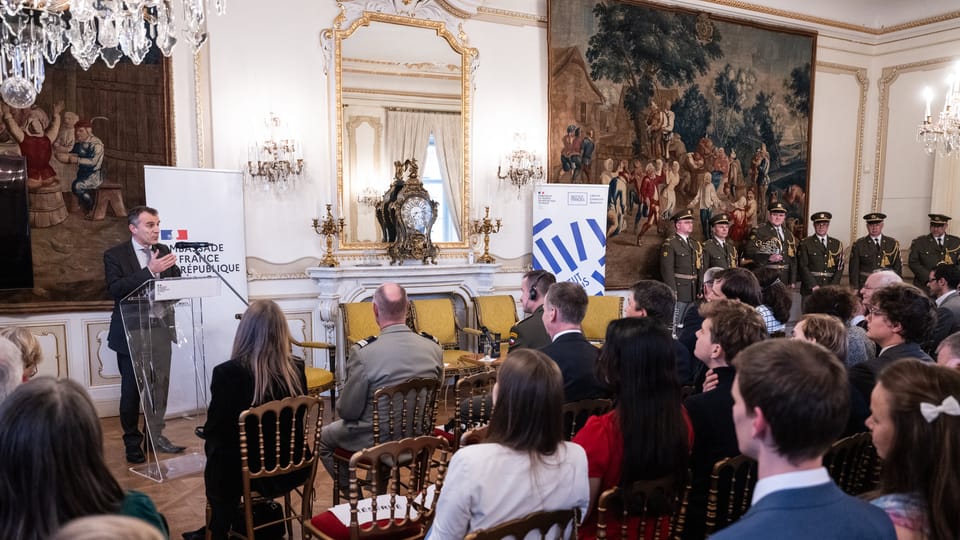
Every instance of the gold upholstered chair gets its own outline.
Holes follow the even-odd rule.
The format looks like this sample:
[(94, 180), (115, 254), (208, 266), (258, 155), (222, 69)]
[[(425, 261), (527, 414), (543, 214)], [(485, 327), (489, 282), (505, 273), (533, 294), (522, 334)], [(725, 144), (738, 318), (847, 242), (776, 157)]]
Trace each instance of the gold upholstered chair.
[(472, 300), (476, 314), (478, 328), (473, 332), (468, 329), (463, 329), (470, 333), (479, 333), (484, 327), (493, 334), (499, 334), (501, 347), (508, 343), (510, 329), (518, 322), (516, 302), (512, 295), (489, 295), (485, 296), (473, 297)]
[(596, 344), (602, 344), (605, 339), (607, 327), (610, 322), (623, 317), (623, 297), (617, 296), (589, 296), (587, 309), (582, 325), (584, 337), (589, 341)]
[(353, 302), (351, 303), (340, 303), (339, 307), (345, 340), (345, 356), (349, 354), (351, 348), (359, 341), (371, 336), (379, 336), (380, 328), (375, 319), (372, 302)]
[(460, 348), (461, 334), (457, 321), (452, 300), (448, 298), (412, 300), (411, 305), (415, 331), (424, 332), (434, 337), (439, 343), (443, 349), (443, 360), (446, 377), (457, 377), (485, 371), (487, 366), (470, 361), (464, 360), (464, 357), (474, 357), (472, 352)]

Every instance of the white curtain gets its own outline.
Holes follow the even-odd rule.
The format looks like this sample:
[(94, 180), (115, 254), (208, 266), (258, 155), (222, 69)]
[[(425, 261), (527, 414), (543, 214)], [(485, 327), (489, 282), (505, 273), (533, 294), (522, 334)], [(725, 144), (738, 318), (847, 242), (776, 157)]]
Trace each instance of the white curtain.
[(410, 158), (416, 159), (420, 167), (424, 166), (426, 160), (431, 130), (430, 121), (431, 113), (386, 110), (386, 129), (387, 155), (390, 161), (390, 170), (393, 170), (392, 166), (394, 161), (403, 161)]
[(444, 190), (447, 195), (447, 205), (452, 223), (453, 230), (459, 237), (462, 203), (462, 196), (463, 152), (461, 115), (457, 114), (434, 114), (433, 130), (437, 154), (444, 186)]
[(930, 212), (941, 213), (951, 216), (957, 216), (960, 211), (960, 185), (960, 159), (956, 156), (942, 157), (937, 155), (935, 159)]

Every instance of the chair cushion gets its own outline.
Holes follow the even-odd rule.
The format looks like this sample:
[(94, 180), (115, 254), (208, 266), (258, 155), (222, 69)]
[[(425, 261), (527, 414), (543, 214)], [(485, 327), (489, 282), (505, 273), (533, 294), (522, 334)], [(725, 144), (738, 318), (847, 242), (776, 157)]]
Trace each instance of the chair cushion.
[(449, 298), (431, 299), (413, 301), (417, 330), (427, 332), (437, 339), (442, 346), (457, 345), (458, 339), (453, 302)]
[(332, 384), (334, 380), (334, 376), (332, 372), (319, 368), (306, 367), (305, 371), (307, 382), (307, 386), (308, 390), (316, 388), (322, 388)]
[(445, 439), (452, 444), (454, 440), (454, 434), (442, 429), (434, 428), (433, 436), (441, 437)]
[[(329, 510), (315, 516), (311, 520), (311, 525), (326, 535), (336, 540), (350, 540), (350, 530), (348, 525), (343, 524), (340, 520), (333, 512)], [(421, 526), (420, 522), (412, 522), (404, 526), (392, 531), (385, 531), (378, 534), (364, 534), (365, 537), (370, 538), (386, 539), (395, 538), (408, 538), (414, 535), (420, 530)], [(384, 527), (389, 523), (389, 519), (377, 520), (377, 526)], [(397, 519), (394, 523), (399, 523), (403, 519)], [(361, 531), (364, 531), (364, 525), (361, 525)]]

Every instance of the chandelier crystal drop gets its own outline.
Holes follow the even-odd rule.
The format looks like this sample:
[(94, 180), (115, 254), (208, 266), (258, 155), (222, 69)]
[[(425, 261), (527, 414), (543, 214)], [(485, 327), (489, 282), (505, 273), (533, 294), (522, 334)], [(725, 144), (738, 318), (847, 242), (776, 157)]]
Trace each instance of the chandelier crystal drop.
[(108, 68), (113, 68), (125, 56), (136, 65), (142, 63), (154, 43), (163, 55), (170, 56), (180, 35), (190, 44), (195, 54), (207, 40), (207, 17), (211, 9), (218, 15), (225, 14), (226, 0), (0, 0), (0, 97), (12, 107), (23, 108), (32, 105), (44, 82), (44, 61), (53, 64), (67, 49), (83, 69), (87, 70), (100, 58)]

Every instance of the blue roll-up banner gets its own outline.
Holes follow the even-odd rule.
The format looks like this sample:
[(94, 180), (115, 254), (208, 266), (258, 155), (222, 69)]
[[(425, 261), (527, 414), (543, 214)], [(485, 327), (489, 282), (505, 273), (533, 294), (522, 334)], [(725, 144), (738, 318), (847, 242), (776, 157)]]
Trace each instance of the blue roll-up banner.
[(554, 273), (558, 281), (571, 281), (581, 284), (589, 295), (603, 295), (605, 288), (606, 213), (608, 187), (603, 185), (575, 184), (542, 184), (535, 188), (533, 206), (533, 268), (546, 270)]

